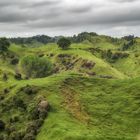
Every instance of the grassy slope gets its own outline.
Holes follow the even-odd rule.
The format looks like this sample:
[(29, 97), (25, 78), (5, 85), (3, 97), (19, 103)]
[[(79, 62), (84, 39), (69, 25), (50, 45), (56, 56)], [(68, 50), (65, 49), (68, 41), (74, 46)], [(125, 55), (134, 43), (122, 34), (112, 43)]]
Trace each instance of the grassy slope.
[[(17, 81), (11, 76), (14, 72), (15, 68), (7, 63), (0, 62), (2, 64), (0, 69), (4, 71), (6, 70), (10, 73), (9, 76), (10, 78), (8, 82), (0, 82), (0, 89), (1, 91), (5, 88), (15, 85), (17, 86), (9, 92), (11, 93), (7, 95), (5, 101), (12, 97), (17, 96), (16, 91), (21, 87), (28, 84), (33, 85), (37, 85), (43, 89), (35, 96), (41, 95), (45, 95), (47, 99), (50, 103), (52, 108), (42, 127), (40, 132), (37, 137), (37, 140), (102, 140), (100, 139), (109, 140), (136, 140), (140, 133), (140, 118), (139, 120), (140, 112), (139, 106), (140, 102), (139, 97), (140, 96), (139, 91), (140, 90), (139, 86), (140, 80), (139, 78), (133, 79), (123, 79), (129, 77), (123, 74), (125, 71), (128, 76), (131, 71), (131, 74), (137, 76), (139, 72), (134, 71), (135, 68), (139, 69), (138, 65), (135, 67), (130, 68), (132, 65), (131, 61), (135, 61), (133, 51), (129, 58), (117, 61), (118, 62), (114, 64), (114, 68), (110, 66), (112, 65), (86, 51), (88, 48), (95, 47), (90, 44), (87, 45), (83, 44), (73, 44), (69, 50), (63, 51), (58, 48), (55, 44), (49, 44), (49, 45), (36, 48), (24, 48), (14, 45), (13, 44), (10, 48), (11, 51), (16, 53), (20, 58), (26, 55), (31, 54), (35, 54), (37, 55), (42, 53), (46, 55), (46, 56), (53, 53), (54, 55), (51, 59), (54, 63), (57, 62), (57, 55), (62, 54), (69, 54), (73, 56), (95, 62), (96, 66), (91, 70), (97, 73), (97, 75), (111, 75), (117, 79), (112, 80), (90, 77), (83, 77), (73, 73), (78, 73), (78, 67), (71, 71), (64, 72), (45, 78)], [(108, 49), (113, 47), (113, 45), (104, 44), (104, 43), (96, 44), (96, 46), (104, 47)], [(29, 99), (22, 97), (28, 101)], [(4, 118), (8, 118), (5, 114)]]
[[(59, 87), (51, 90), (55, 90), (47, 97), (52, 103), (52, 110), (45, 122), (36, 140), (71, 140), (91, 140), (98, 140), (102, 139), (107, 140), (135, 140), (139, 134), (140, 130), (140, 122), (139, 118), (140, 114), (139, 105), (139, 92), (140, 88), (139, 85), (140, 79), (128, 80), (110, 80), (91, 78), (83, 78), (75, 76), (71, 78)], [(69, 101), (65, 96), (65, 88), (67, 92), (67, 96), (69, 96)]]
[[(76, 56), (78, 58), (82, 58), (80, 59), (91, 61), (95, 63), (97, 63), (96, 64), (92, 71), (96, 72), (99, 75), (110, 75), (117, 78), (124, 78), (128, 77), (124, 75), (124, 74), (110, 66), (109, 64), (105, 62), (101, 59), (96, 57), (86, 50), (86, 49), (91, 47), (91, 46), (83, 44), (73, 44), (69, 50), (65, 50), (65, 51), (60, 49), (54, 44), (48, 44), (50, 45), (40, 47), (38, 48), (31, 49), (21, 48), (18, 46), (12, 46), (10, 49), (10, 50), (15, 52), (22, 56), (29, 54), (37, 54), (37, 55), (42, 53), (46, 55), (53, 54), (54, 56), (54, 57), (50, 59), (55, 63), (56, 63), (57, 58), (56, 56), (60, 54), (68, 54), (72, 56)], [(77, 69), (74, 70), (77, 71)], [(79, 65), (78, 63), (77, 65)]]

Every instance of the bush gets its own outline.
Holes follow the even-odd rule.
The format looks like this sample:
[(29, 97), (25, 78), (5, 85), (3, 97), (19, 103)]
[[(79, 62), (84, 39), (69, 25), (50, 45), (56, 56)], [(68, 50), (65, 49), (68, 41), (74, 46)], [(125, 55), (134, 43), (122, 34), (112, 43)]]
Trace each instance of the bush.
[(23, 136), (19, 133), (15, 132), (14, 132), (10, 134), (9, 139), (12, 140), (21, 140)]
[(1, 119), (0, 121), (0, 131), (4, 130), (5, 128), (5, 124)]
[(122, 52), (124, 53), (121, 52), (113, 52), (110, 50), (106, 50), (108, 51), (103, 51), (102, 54), (102, 58), (106, 59), (108, 62), (114, 62), (119, 59), (120, 59), (126, 58), (130, 55), (127, 53)]
[(26, 105), (23, 100), (17, 97), (14, 97), (13, 100), (13, 102), (16, 107), (20, 107), (21, 108), (26, 109)]
[(35, 120), (39, 119), (39, 112), (37, 108), (38, 107), (34, 107), (29, 110), (29, 115), (28, 119), (31, 120)]
[(2, 53), (8, 51), (8, 49), (10, 45), (9, 41), (7, 40), (9, 39), (4, 38), (0, 38), (0, 53)]
[(0, 140), (4, 140), (4, 136), (2, 135), (0, 135)]
[(29, 95), (36, 94), (38, 92), (39, 88), (35, 86), (29, 85), (27, 85), (23, 87), (19, 90), (22, 91), (27, 94)]
[(2, 81), (7, 81), (8, 79), (8, 77), (6, 73), (4, 73), (2, 79), (4, 80)]
[(11, 122), (9, 123), (14, 123), (19, 121), (19, 116), (15, 116), (11, 117), (9, 121)]
[(32, 56), (33, 55), (29, 56), (26, 56), (22, 59), (20, 64), (21, 66), (21, 68), (24, 74), (28, 77), (34, 78), (38, 78), (45, 77), (51, 74), (52, 68), (52, 63), (46, 58), (41, 58), (36, 56)]
[(10, 63), (13, 65), (14, 65), (18, 64), (19, 60), (18, 58), (13, 58)]
[(63, 49), (67, 49), (71, 44), (71, 41), (69, 39), (65, 38), (60, 38), (57, 43), (59, 47)]
[(20, 73), (16, 73), (14, 77), (16, 80), (21, 80), (22, 79), (22, 75)]
[(24, 137), (23, 140), (35, 140), (35, 135), (31, 133), (27, 133)]
[(6, 94), (10, 92), (9, 89), (5, 88), (3, 91), (4, 94)]

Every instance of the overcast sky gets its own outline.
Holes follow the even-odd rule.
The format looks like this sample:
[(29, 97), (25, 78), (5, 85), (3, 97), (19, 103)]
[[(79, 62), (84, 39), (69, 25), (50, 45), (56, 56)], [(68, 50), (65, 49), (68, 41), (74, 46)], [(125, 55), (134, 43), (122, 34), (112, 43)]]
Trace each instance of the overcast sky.
[(140, 36), (140, 0), (0, 0), (0, 36), (9, 36), (7, 37), (16, 36), (30, 36), (38, 34), (44, 34), (52, 36), (59, 35), (71, 35), (76, 34), (83, 31), (96, 32), (99, 34), (103, 34), (115, 36), (121, 36), (131, 34), (135, 34), (136, 36)]

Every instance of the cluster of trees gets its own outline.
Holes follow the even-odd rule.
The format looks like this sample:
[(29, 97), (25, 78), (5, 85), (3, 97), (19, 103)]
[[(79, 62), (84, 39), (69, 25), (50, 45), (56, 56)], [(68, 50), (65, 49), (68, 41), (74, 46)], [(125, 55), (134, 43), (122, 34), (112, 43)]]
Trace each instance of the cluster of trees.
[(125, 40), (125, 43), (122, 45), (121, 50), (124, 51), (129, 49), (136, 43), (135, 36), (133, 35), (127, 35), (129, 36), (125, 36), (121, 38)]
[(123, 51), (127, 50), (133, 46), (136, 42), (136, 41), (132, 39), (133, 40), (131, 40), (126, 43), (124, 43), (121, 50)]
[(124, 39), (128, 41), (130, 41), (136, 38), (135, 37), (134, 35), (127, 35), (129, 36), (125, 36), (121, 38)]
[(70, 37), (70, 39), (72, 42), (79, 43), (85, 40), (89, 40), (90, 42), (91, 38), (91, 37), (96, 36), (98, 36), (98, 34), (94, 32), (89, 32), (91, 33), (85, 32), (83, 32), (77, 35), (72, 36), (74, 37)]
[(51, 74), (52, 70), (52, 64), (47, 58), (43, 57), (40, 58), (40, 57), (32, 55), (27, 56), (23, 57), (20, 63), (21, 68), (22, 72), (27, 76), (25, 77), (31, 78), (29, 77), (34, 78), (39, 78), (49, 76), (47, 75)]
[(13, 43), (18, 44), (30, 44), (34, 42), (39, 42), (45, 44), (55, 42), (55, 38), (47, 36), (48, 35), (39, 35), (35, 36), (26, 38), (25, 37), (21, 38), (21, 37), (16, 38), (12, 38), (9, 40)]
[(128, 53), (116, 52), (112, 52), (110, 49), (106, 51), (102, 51), (102, 58), (103, 58), (110, 62), (115, 62), (116, 60), (128, 57), (130, 55)]
[[(45, 44), (50, 43), (56, 43), (59, 39), (63, 38), (62, 36), (58, 36), (52, 37), (45, 35), (36, 35), (38, 36), (28, 37), (29, 38), (23, 37), (24, 38), (20, 37), (16, 38), (12, 38), (9, 40), (13, 43), (18, 44), (30, 44), (34, 42), (37, 42)], [(89, 32), (83, 32), (77, 35), (75, 35), (71, 37), (67, 37), (67, 39), (68, 39), (72, 42), (81, 42), (85, 40), (90, 40), (92, 36), (98, 36), (98, 34), (93, 32), (87, 33)]]
[(7, 52), (10, 45), (10, 43), (8, 39), (4, 38), (0, 38), (0, 54), (3, 54), (3, 56), (5, 52)]

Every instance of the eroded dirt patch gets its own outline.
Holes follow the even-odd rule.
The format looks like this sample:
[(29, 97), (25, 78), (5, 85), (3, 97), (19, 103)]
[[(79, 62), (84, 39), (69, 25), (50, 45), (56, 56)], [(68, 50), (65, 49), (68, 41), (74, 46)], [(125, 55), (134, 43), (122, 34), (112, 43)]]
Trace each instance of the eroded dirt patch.
[(67, 85), (63, 85), (63, 87), (61, 89), (62, 93), (64, 97), (64, 102), (62, 102), (62, 104), (66, 109), (67, 110), (71, 113), (73, 117), (74, 117), (80, 121), (85, 123), (89, 123), (90, 119), (89, 115), (87, 113), (84, 109), (84, 108), (80, 102), (79, 98), (79, 94), (74, 90), (68, 86)]

